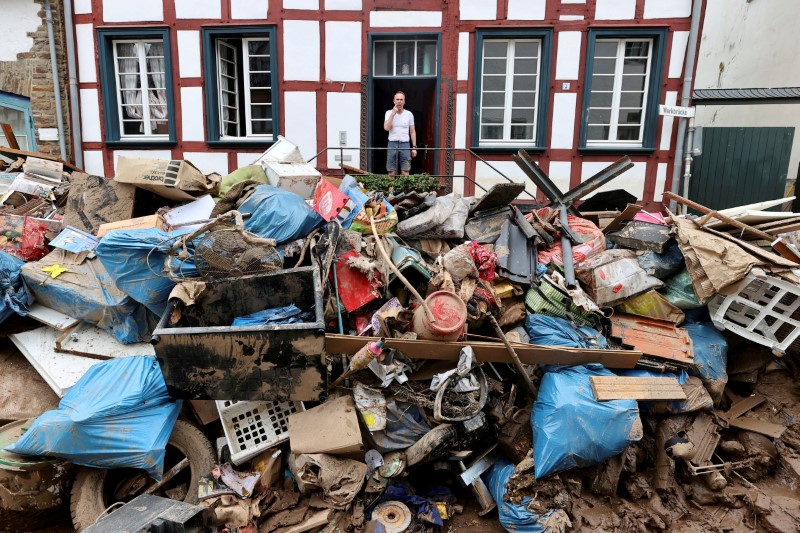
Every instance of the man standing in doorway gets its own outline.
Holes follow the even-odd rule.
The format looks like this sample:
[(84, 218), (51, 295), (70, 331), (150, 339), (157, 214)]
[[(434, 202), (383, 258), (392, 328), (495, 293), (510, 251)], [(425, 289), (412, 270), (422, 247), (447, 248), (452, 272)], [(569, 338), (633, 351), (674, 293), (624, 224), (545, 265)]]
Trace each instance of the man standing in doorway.
[(404, 109), (405, 95), (401, 90), (394, 94), (394, 107), (385, 114), (384, 128), (388, 133), (387, 171), (390, 176), (396, 175), (398, 167), (402, 175), (408, 175), (410, 170), (411, 158), (417, 155), (415, 124), (413, 114), (408, 110)]

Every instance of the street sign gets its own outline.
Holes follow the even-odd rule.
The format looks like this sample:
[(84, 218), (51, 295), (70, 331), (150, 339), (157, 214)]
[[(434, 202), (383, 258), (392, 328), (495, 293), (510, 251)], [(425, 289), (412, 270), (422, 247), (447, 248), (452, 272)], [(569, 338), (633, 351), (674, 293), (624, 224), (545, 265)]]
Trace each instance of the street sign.
[(659, 105), (659, 114), (666, 116), (674, 116), (686, 118), (695, 117), (695, 108), (693, 107), (669, 106), (665, 105)]

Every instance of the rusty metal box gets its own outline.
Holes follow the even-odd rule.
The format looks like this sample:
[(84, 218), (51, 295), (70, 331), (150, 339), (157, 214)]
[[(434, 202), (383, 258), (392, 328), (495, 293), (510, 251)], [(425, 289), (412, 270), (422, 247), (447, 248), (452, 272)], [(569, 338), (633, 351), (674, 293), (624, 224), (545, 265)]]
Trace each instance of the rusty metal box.
[[(324, 343), (324, 322), (321, 281), (318, 266), (310, 266), (284, 270), (267, 274), (258, 274), (208, 281), (205, 288), (191, 306), (171, 301), (154, 334), (152, 341), (169, 391), (174, 398), (252, 401), (317, 401), (325, 390)], [(235, 317), (290, 304), (313, 313), (314, 321), (283, 325), (231, 326)]]

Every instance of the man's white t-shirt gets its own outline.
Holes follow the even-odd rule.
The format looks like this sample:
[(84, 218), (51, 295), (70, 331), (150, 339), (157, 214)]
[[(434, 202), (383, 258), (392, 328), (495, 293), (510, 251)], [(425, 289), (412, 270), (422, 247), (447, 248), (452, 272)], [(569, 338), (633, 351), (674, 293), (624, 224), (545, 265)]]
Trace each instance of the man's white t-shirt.
[[(388, 141), (397, 141), (406, 142), (410, 141), (409, 131), (409, 127), (415, 125), (413, 114), (408, 110), (404, 108), (403, 112), (394, 116), (388, 137)], [(388, 110), (385, 115), (385, 120), (388, 120), (391, 114), (392, 110)]]

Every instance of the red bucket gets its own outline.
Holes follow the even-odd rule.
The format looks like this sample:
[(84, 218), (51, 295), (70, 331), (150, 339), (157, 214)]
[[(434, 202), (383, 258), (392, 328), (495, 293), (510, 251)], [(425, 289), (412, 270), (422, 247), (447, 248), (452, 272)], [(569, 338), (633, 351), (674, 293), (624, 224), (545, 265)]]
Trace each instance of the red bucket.
[(425, 301), (435, 318), (435, 322), (430, 321), (424, 307), (420, 305), (414, 312), (412, 324), (412, 331), (416, 333), (419, 339), (441, 341), (456, 341), (463, 333), (467, 315), (467, 309), (465, 303), (454, 293), (447, 291), (438, 291), (429, 295)]

